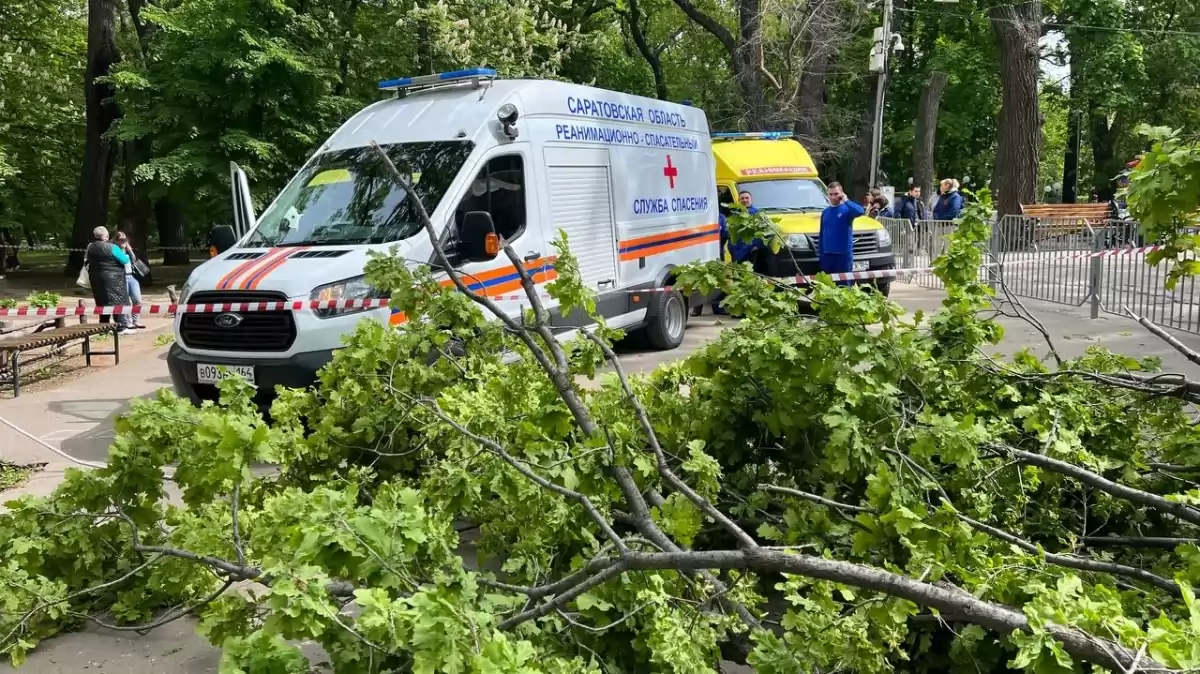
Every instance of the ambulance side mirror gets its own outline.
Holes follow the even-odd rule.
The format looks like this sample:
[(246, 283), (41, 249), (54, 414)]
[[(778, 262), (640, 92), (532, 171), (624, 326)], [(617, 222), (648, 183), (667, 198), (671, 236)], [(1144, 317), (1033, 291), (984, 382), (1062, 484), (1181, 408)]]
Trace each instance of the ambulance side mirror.
[(456, 249), (459, 258), (466, 262), (488, 261), (496, 258), (499, 252), (499, 239), (490, 213), (483, 211), (470, 211), (465, 214), (460, 229)]
[(237, 236), (232, 226), (228, 225), (217, 225), (209, 232), (209, 243), (212, 249), (218, 254), (222, 253), (235, 245), (237, 241)]

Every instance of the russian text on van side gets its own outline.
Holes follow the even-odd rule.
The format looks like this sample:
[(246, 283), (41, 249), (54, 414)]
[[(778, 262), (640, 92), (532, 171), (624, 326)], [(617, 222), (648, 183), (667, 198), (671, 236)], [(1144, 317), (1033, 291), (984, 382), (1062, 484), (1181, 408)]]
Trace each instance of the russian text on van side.
[(569, 96), (566, 101), (568, 111), (572, 114), (583, 116), (604, 118), (621, 121), (656, 124), (660, 125), (686, 129), (687, 125), (684, 115), (673, 111), (656, 108), (643, 108), (639, 106), (594, 99), (583, 99)]

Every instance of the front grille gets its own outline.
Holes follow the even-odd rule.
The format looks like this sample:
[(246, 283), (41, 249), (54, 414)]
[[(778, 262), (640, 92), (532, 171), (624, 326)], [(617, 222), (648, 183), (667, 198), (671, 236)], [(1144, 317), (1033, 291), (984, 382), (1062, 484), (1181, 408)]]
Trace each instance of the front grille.
[[(220, 351), (262, 352), (285, 351), (290, 348), (296, 337), (296, 327), (292, 310), (258, 311), (238, 313), (242, 318), (241, 322), (231, 327), (223, 327), (217, 324), (218, 313), (186, 313), (181, 316), (180, 336), (184, 346), (189, 348)], [(251, 292), (197, 292), (190, 295), (185, 301), (190, 304), (205, 304), (286, 301), (287, 297), (279, 293)]]
[[(866, 232), (855, 232), (853, 235), (853, 253), (857, 256), (877, 253), (879, 248), (878, 237), (876, 231), (868, 231)], [(809, 237), (815, 250), (819, 250), (819, 241), (820, 237), (816, 235), (810, 235)]]

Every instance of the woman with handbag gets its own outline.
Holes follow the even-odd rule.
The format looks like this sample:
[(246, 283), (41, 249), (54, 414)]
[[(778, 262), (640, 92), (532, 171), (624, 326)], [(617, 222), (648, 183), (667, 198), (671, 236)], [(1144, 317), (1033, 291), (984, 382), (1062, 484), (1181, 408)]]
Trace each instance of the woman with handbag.
[[(141, 291), (140, 278), (145, 276), (145, 272), (149, 269), (135, 254), (125, 233), (117, 231), (116, 244), (128, 257), (129, 262), (124, 265), (125, 282), (130, 306), (140, 305), (141, 299)], [(140, 320), (138, 314), (131, 313), (127, 325), (130, 329), (142, 329), (146, 327)]]
[[(85, 267), (80, 279), (81, 282), (85, 273), (97, 306), (123, 306), (129, 304), (128, 285), (125, 279), (125, 265), (129, 263), (129, 259), (124, 250), (110, 242), (107, 228), (100, 226), (93, 230), (94, 241), (87, 248), (85, 254)], [(119, 332), (124, 332), (131, 324), (129, 315), (117, 315), (117, 321), (120, 326)], [(101, 323), (111, 323), (111, 316), (103, 315), (99, 318)]]

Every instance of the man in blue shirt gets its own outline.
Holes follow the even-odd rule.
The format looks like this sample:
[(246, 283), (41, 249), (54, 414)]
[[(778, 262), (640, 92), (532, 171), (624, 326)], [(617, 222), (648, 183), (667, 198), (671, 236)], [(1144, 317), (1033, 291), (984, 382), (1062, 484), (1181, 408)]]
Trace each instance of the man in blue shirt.
[[(763, 246), (763, 241), (756, 239), (750, 242), (738, 241), (729, 240), (729, 251), (733, 262), (737, 263), (749, 261), (753, 252)], [(749, 215), (757, 214), (759, 211), (753, 204), (753, 198), (750, 192), (742, 190), (739, 194), (739, 202)]]
[[(721, 250), (721, 259), (735, 264), (752, 260), (753, 251), (763, 247), (763, 242), (758, 238), (750, 242), (734, 241), (728, 232), (726, 215), (722, 211), (719, 216)], [(756, 214), (760, 210), (753, 206), (751, 193), (743, 190), (739, 195), (739, 202), (748, 214)], [(712, 301), (712, 311), (714, 315), (728, 315), (721, 305), (726, 294), (718, 291)], [(693, 316), (701, 316), (703, 309), (703, 301), (690, 309)], [(723, 211), (728, 208), (722, 205)]]
[(852, 226), (855, 219), (865, 215), (865, 209), (860, 205), (847, 198), (840, 183), (834, 182), (828, 186), (828, 196), (831, 203), (821, 214), (818, 247), (819, 262), (821, 271), (830, 274), (851, 272), (853, 267), (853, 234)]

